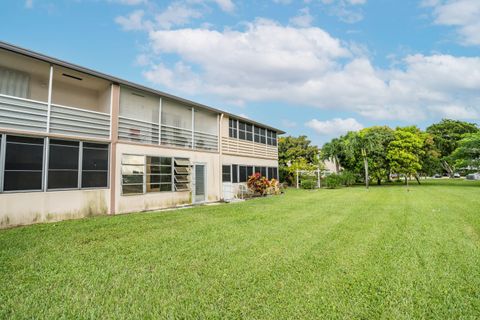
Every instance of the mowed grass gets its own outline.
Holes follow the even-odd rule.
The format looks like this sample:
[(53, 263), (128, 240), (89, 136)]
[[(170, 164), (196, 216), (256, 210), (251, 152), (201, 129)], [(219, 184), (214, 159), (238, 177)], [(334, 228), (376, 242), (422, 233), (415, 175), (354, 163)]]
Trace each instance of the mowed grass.
[(368, 191), (361, 187), (314, 191), (288, 190), (286, 195), (254, 200), (242, 203), (200, 207), (182, 210), (95, 218), (23, 227), (0, 231), (0, 318), (96, 318), (100, 319), (143, 318), (249, 318), (286, 319), (290, 318), (387, 319), (429, 318), (434, 319), (472, 319), (480, 317), (480, 182), (442, 180), (425, 182), (422, 186), (412, 185), (409, 192), (404, 186), (373, 187)]

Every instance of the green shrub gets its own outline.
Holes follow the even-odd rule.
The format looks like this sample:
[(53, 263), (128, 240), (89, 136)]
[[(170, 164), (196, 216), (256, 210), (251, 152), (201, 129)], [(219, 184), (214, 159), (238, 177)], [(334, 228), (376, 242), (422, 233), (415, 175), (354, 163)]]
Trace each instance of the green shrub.
[(326, 188), (334, 189), (339, 187), (342, 183), (342, 177), (338, 174), (332, 173), (325, 178), (325, 184)]
[(301, 181), (301, 188), (304, 189), (314, 189), (316, 187), (317, 183), (315, 180), (311, 179), (305, 179)]
[(351, 186), (355, 184), (356, 180), (355, 174), (349, 171), (342, 171), (340, 174), (341, 179), (341, 183), (345, 186)]

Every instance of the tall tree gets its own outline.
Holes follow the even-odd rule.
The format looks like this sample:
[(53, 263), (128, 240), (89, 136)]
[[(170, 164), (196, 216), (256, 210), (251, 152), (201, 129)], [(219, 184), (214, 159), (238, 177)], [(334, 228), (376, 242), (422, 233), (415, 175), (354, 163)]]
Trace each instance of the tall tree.
[(394, 133), (394, 140), (391, 141), (387, 149), (387, 158), (389, 161), (392, 172), (405, 175), (405, 181), (408, 186), (408, 178), (412, 175), (417, 175), (421, 168), (421, 157), (424, 153), (423, 148), (423, 142), (421, 137), (414, 131), (412, 127), (407, 127), (405, 128), (397, 128)]
[(454, 150), (457, 149), (459, 141), (463, 138), (465, 134), (478, 132), (479, 130), (476, 124), (456, 120), (444, 119), (440, 122), (432, 125), (425, 130), (432, 135), (435, 144), (440, 154), (442, 168), (451, 176), (453, 176), (454, 170), (454, 164), (450, 157)]
[(452, 153), (452, 157), (456, 162), (457, 167), (469, 168), (467, 167), (477, 170), (480, 168), (480, 132), (475, 133), (466, 135), (463, 139), (458, 142), (458, 148)]
[[(314, 166), (319, 166), (319, 148), (311, 144), (311, 141), (306, 136), (302, 135), (298, 137), (288, 136), (278, 138), (278, 146), (279, 162), (280, 180), (292, 183), (294, 178), (293, 175), (288, 168), (295, 163), (299, 168), (307, 170)], [(303, 164), (305, 164), (305, 168), (302, 168)]]
[(365, 149), (367, 161), (368, 161), (369, 173), (371, 178), (376, 180), (380, 186), (382, 179), (386, 178), (389, 179), (390, 169), (390, 165), (387, 156), (387, 149), (390, 142), (394, 140), (394, 131), (390, 128), (386, 126), (376, 126), (363, 129), (359, 132), (360, 144), (361, 148)]

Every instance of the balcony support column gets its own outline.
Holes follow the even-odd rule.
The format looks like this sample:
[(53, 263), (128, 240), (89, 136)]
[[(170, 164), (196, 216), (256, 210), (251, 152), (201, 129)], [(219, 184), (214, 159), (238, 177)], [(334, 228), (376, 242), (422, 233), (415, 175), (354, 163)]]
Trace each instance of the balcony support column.
[(119, 107), (120, 99), (120, 86), (117, 84), (111, 84), (111, 106), (110, 110), (111, 122), (111, 137), (109, 169), (109, 176), (110, 198), (110, 205), (109, 214), (116, 214), (116, 197), (117, 187), (116, 183), (117, 173), (117, 159), (116, 154), (118, 139), (119, 113), (120, 105)]
[(50, 128), (51, 108), (52, 94), (53, 74), (53, 65), (50, 65), (49, 81), (48, 90), (47, 110), (47, 117), (46, 132), (48, 133), (50, 132)]
[(194, 149), (194, 142), (195, 134), (194, 136), (195, 128), (195, 110), (192, 106), (192, 131), (191, 135), (192, 143), (191, 148)]

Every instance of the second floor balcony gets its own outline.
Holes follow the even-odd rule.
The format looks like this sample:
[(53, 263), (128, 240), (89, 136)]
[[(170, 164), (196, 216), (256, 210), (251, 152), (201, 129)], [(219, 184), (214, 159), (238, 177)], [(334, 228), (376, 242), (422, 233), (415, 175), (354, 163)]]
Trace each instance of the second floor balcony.
[(5, 50), (0, 50), (0, 127), (18, 130), (31, 131), (78, 137), (87, 137), (101, 139), (110, 139), (110, 116), (111, 85), (108, 81), (58, 66), (53, 66), (48, 63), (24, 56), (12, 53)]

